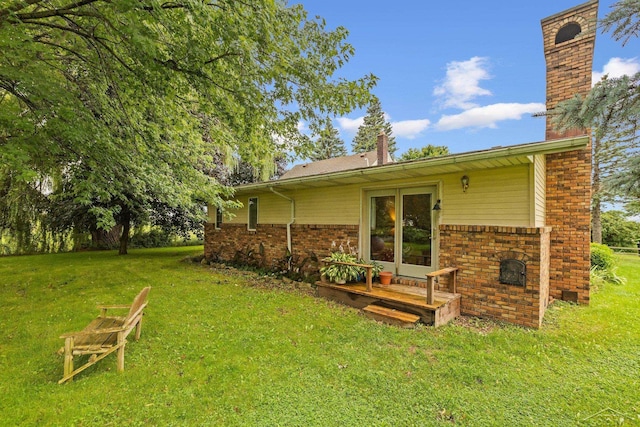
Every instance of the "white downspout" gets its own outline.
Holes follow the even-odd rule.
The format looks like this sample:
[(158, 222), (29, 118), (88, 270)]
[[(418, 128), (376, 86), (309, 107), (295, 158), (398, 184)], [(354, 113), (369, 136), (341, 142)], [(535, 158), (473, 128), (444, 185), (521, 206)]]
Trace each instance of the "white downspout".
[(287, 247), (290, 253), (292, 253), (292, 245), (291, 230), (291, 226), (295, 221), (295, 201), (292, 199), (276, 191), (273, 187), (269, 187), (270, 191), (279, 196), (291, 202), (291, 215), (290, 220), (287, 224)]

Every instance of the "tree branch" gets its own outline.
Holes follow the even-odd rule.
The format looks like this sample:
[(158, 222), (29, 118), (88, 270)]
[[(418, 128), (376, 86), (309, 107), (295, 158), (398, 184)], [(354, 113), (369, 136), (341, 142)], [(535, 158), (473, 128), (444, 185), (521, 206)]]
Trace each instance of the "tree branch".
[(95, 12), (78, 11), (74, 10), (86, 5), (94, 3), (101, 0), (83, 0), (78, 2), (70, 4), (67, 6), (60, 8), (35, 12), (19, 13), (15, 15), (17, 19), (21, 21), (26, 20), (48, 18), (48, 17), (68, 15), (101, 17)]
[(42, 22), (35, 20), (25, 20), (24, 23), (29, 24), (47, 27), (73, 33), (89, 41), (97, 43), (101, 46), (118, 62), (129, 71), (133, 73), (133, 69), (127, 64), (107, 45), (103, 39), (94, 35), (68, 26), (64, 26), (52, 23), (46, 22)]
[(8, 16), (12, 13), (16, 12), (30, 6), (44, 1), (45, 0), (23, 0), (15, 4), (4, 9), (0, 10), (0, 23), (5, 20), (7, 16)]

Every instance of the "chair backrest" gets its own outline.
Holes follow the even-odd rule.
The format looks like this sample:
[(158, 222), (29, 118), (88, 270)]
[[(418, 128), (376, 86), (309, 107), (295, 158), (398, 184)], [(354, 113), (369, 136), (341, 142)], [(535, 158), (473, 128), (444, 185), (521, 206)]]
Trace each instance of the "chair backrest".
[(125, 319), (125, 324), (130, 322), (133, 318), (137, 316), (140, 311), (146, 306), (147, 298), (148, 294), (150, 290), (150, 287), (145, 287), (135, 298), (131, 306), (130, 310)]

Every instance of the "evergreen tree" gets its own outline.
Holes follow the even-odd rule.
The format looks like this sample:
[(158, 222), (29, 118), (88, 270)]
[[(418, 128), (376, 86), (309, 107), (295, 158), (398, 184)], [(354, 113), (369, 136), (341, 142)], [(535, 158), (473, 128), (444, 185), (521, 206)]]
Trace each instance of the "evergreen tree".
[(449, 151), (448, 147), (444, 146), (438, 146), (430, 144), (420, 149), (410, 148), (407, 152), (403, 153), (399, 158), (400, 161), (416, 160), (419, 159), (448, 155)]
[(310, 156), (311, 160), (316, 161), (348, 155), (343, 141), (339, 136), (338, 130), (333, 125), (330, 120), (321, 132), (315, 144), (312, 152)]
[(389, 146), (389, 153), (393, 155), (396, 150), (395, 137), (392, 136), (392, 129), (390, 123), (386, 121), (378, 98), (373, 96), (371, 102), (367, 108), (367, 112), (364, 118), (364, 123), (359, 127), (358, 131), (353, 140), (352, 147), (354, 153), (361, 153), (376, 150), (377, 144), (377, 138), (382, 130), (387, 135)]

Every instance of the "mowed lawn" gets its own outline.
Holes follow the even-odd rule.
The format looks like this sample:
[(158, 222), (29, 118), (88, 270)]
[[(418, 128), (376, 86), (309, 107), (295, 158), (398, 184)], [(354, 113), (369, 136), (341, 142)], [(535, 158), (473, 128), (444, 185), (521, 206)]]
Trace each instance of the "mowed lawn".
[[(219, 272), (180, 260), (203, 250), (199, 247), (133, 251), (123, 258), (110, 251), (0, 258), (0, 425), (126, 426), (130, 425), (315, 426), (421, 426), (439, 425), (502, 426), (565, 426), (640, 425), (640, 256), (621, 257), (618, 273), (628, 278), (627, 285), (606, 285), (593, 295), (590, 307), (556, 303), (548, 310), (542, 330), (531, 330), (468, 318), (437, 329), (429, 327), (405, 330), (376, 323), (356, 311), (309, 295), (302, 291), (255, 285), (251, 276)], [(116, 355), (110, 356), (65, 385), (57, 385), (63, 371), (63, 357), (56, 352), (63, 344), (60, 334), (80, 329), (98, 314), (95, 305), (127, 303), (146, 285), (152, 286), (140, 341), (134, 343), (132, 334), (126, 350), (125, 373), (116, 373)]]

